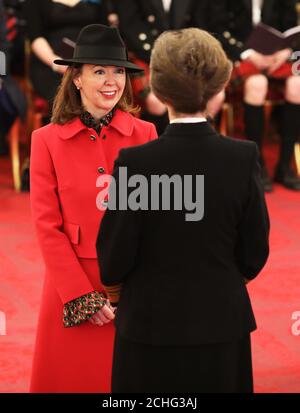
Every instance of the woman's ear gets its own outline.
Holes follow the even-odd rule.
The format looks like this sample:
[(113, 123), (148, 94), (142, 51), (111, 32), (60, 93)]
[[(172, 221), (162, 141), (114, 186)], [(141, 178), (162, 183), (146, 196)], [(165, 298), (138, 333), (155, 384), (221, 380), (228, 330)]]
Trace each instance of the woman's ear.
[(73, 78), (73, 82), (76, 88), (79, 90), (81, 89), (81, 80), (80, 73), (79, 73)]
[(77, 78), (78, 79), (73, 79), (73, 82), (74, 84), (78, 91), (79, 90), (81, 89), (81, 83), (79, 79)]

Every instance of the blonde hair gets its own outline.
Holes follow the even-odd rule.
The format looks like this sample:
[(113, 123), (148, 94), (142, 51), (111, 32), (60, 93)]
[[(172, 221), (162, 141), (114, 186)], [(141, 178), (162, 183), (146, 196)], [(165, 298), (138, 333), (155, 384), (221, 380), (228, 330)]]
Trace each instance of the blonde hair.
[[(73, 81), (81, 71), (83, 65), (72, 65), (74, 66), (69, 66), (63, 77), (55, 98), (53, 104), (51, 122), (59, 124), (64, 124), (81, 115), (84, 110), (81, 100), (80, 91), (76, 87)], [(132, 89), (130, 78), (128, 74), (126, 74), (126, 82), (123, 94), (117, 105), (118, 108), (126, 112), (135, 114), (139, 112), (140, 108), (138, 106), (134, 105)]]
[(224, 88), (230, 77), (232, 69), (232, 64), (226, 55), (219, 41), (207, 32), (196, 28), (189, 28), (176, 31), (168, 31), (159, 36), (154, 45), (152, 52), (150, 64), (151, 82), (151, 86), (155, 95), (163, 102), (171, 105), (177, 113), (188, 113), (192, 114), (206, 109), (207, 104), (210, 99)]

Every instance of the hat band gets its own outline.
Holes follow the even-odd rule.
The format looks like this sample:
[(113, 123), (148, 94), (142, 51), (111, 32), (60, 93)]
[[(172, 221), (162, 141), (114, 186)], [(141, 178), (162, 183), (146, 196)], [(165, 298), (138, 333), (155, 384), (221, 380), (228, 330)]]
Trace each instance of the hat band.
[(114, 59), (127, 61), (127, 52), (125, 48), (112, 47), (92, 46), (80, 46), (80, 45), (75, 47), (73, 58), (88, 59), (105, 59), (109, 60)]

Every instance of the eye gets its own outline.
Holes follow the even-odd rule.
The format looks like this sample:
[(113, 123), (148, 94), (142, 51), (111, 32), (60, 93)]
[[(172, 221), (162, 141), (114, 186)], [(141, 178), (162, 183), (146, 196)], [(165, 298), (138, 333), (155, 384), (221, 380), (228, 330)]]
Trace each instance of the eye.
[(105, 71), (103, 69), (99, 69), (95, 71), (95, 74), (102, 74), (100, 75), (105, 74)]
[(123, 68), (117, 68), (116, 71), (116, 73), (120, 74), (124, 74), (125, 73), (125, 69)]

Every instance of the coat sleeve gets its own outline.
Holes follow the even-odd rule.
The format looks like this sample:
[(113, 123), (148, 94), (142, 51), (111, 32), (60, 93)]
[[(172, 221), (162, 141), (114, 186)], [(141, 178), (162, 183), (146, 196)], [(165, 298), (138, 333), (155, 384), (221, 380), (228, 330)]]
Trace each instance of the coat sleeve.
[[(115, 162), (113, 177), (116, 183), (116, 204), (117, 208), (114, 210), (108, 207), (101, 222), (96, 244), (101, 280), (107, 291), (112, 303), (116, 303), (121, 286), (127, 276), (135, 266), (135, 261), (140, 238), (141, 222), (141, 210), (135, 211), (130, 209), (124, 210), (118, 209), (119, 201), (119, 167), (127, 167), (128, 180), (132, 174), (123, 159), (124, 150), (121, 150), (118, 158)], [(129, 188), (128, 190), (128, 198), (129, 196)]]
[(261, 180), (261, 169), (259, 163), (259, 158), (257, 146), (253, 144), (254, 152), (251, 168), (247, 203), (238, 230), (238, 239), (236, 251), (238, 266), (243, 277), (249, 280), (253, 279), (257, 276), (264, 266), (267, 260), (269, 253), (269, 232), (270, 228), (269, 217), (264, 194), (263, 186)]
[(36, 228), (39, 242), (46, 266), (46, 271), (50, 276), (55, 287), (61, 299), (64, 304), (86, 294), (91, 293), (94, 289), (87, 276), (83, 270), (74, 251), (68, 238), (62, 230), (63, 220), (59, 201), (57, 181), (54, 167), (51, 155), (40, 131), (34, 131), (32, 138), (31, 154), (30, 177), (30, 191), (32, 215)]

